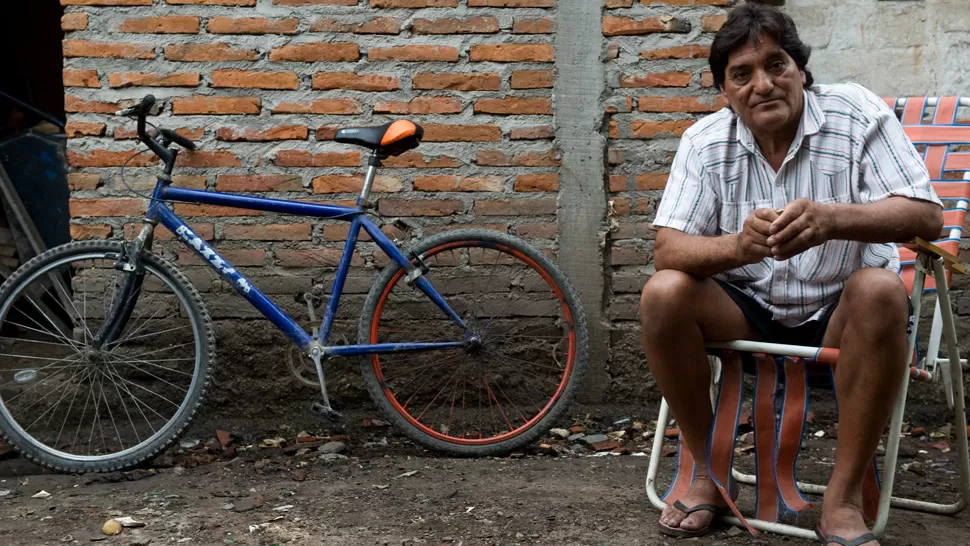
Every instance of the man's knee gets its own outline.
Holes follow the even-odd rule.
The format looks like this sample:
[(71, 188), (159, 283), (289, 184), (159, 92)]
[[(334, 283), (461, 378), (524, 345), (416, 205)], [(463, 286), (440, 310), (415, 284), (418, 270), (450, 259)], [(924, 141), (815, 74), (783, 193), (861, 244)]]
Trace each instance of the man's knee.
[(692, 307), (689, 303), (694, 297), (699, 286), (698, 280), (683, 272), (675, 270), (662, 270), (653, 275), (643, 289), (640, 301), (640, 319), (643, 326), (662, 324), (678, 313), (688, 312)]
[(863, 324), (871, 325), (883, 330), (897, 330), (905, 327), (908, 322), (909, 310), (908, 294), (901, 278), (896, 274), (888, 270), (879, 268), (866, 268), (855, 273), (848, 279), (844, 292), (843, 297), (849, 308), (851, 320), (859, 320)]

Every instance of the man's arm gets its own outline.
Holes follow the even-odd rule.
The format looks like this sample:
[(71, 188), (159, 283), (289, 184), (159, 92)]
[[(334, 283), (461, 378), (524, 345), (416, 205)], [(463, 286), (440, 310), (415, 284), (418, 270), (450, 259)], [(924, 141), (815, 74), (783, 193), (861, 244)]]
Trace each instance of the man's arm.
[(770, 223), (777, 218), (777, 213), (769, 209), (757, 209), (747, 218), (741, 232), (716, 236), (691, 235), (671, 228), (662, 228), (658, 231), (654, 247), (654, 263), (657, 270), (674, 269), (690, 274), (696, 277), (704, 278), (738, 267), (759, 262), (772, 254), (767, 242)]
[(806, 199), (799, 199), (791, 202), (769, 228), (771, 235), (766, 242), (776, 260), (785, 260), (806, 250), (830, 240), (849, 240), (873, 243), (906, 242), (917, 236), (930, 241), (938, 238), (943, 225), (942, 209), (937, 203), (897, 196), (866, 204), (819, 204)]

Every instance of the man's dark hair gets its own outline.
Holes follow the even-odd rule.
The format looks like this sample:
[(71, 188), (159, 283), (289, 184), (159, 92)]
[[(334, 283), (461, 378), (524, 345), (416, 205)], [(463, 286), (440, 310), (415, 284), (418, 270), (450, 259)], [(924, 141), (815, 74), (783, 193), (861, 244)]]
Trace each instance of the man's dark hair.
[(779, 44), (782, 48), (795, 62), (797, 67), (806, 74), (805, 88), (810, 87), (814, 82), (812, 74), (806, 68), (812, 49), (799, 38), (794, 21), (787, 15), (773, 7), (749, 1), (731, 11), (727, 20), (717, 33), (712, 45), (709, 60), (715, 86), (719, 90), (724, 84), (730, 54), (750, 42), (758, 43), (763, 35), (769, 37)]

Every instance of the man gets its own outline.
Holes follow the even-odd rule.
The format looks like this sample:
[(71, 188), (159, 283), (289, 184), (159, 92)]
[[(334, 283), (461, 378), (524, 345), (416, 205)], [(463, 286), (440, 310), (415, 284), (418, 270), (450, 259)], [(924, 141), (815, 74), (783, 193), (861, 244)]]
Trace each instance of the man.
[[(705, 342), (739, 339), (840, 348), (840, 359), (834, 375), (840, 412), (836, 464), (823, 500), (820, 531), (829, 545), (869, 537), (862, 510), (862, 484), (908, 365), (906, 332), (910, 313), (906, 290), (898, 274), (899, 256), (893, 241), (938, 238), (942, 225), (942, 206), (931, 187), (927, 170), (890, 109), (873, 93), (855, 84), (814, 87), (807, 65), (810, 49), (799, 39), (793, 21), (775, 8), (749, 2), (733, 10), (712, 44), (710, 63), (715, 83), (731, 106), (698, 121), (683, 135), (654, 224), (658, 229), (654, 251), (657, 272), (643, 289), (640, 308), (644, 349), (651, 372), (671, 408), (690, 451), (701, 461), (712, 419)], [(661, 531), (674, 536), (698, 536), (706, 533), (715, 513), (694, 507), (726, 505), (701, 464), (695, 482), (677, 507), (667, 507), (660, 519)]]

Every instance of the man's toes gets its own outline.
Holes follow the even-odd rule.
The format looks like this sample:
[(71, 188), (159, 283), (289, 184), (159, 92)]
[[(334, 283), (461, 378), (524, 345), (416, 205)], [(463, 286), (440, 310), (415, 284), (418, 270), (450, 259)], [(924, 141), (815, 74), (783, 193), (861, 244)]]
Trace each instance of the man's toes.
[(679, 527), (684, 530), (693, 531), (699, 530), (705, 527), (709, 523), (708, 512), (700, 512), (692, 514), (681, 521)]

